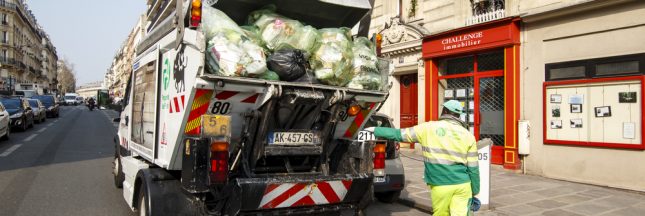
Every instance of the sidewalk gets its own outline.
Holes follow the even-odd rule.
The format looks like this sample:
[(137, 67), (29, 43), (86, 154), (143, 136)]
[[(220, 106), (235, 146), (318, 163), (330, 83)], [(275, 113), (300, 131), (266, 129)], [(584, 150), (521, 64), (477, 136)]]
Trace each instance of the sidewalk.
[[(518, 174), (506, 171), (499, 167), (492, 167), (491, 172), (491, 204), (489, 210), (477, 212), (478, 216), (484, 215), (489, 216), (541, 215), (552, 216), (599, 215), (606, 216), (622, 216), (645, 215), (645, 194), (623, 190), (556, 180), (535, 176)], [(429, 212), (432, 208), (428, 189), (423, 180), (424, 167), (421, 156), (417, 154), (412, 150), (401, 148), (401, 159), (405, 167), (406, 187), (401, 193), (400, 202)]]

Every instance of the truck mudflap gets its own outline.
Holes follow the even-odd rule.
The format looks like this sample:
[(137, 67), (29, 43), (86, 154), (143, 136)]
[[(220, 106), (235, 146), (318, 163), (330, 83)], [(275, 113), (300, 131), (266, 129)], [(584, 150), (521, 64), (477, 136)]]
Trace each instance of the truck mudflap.
[(287, 214), (317, 213), (324, 212), (336, 212), (342, 210), (358, 208), (358, 204), (372, 185), (373, 176), (365, 174), (357, 175), (317, 176), (299, 176), (279, 177), (257, 178), (243, 178), (235, 180), (235, 188), (230, 197), (235, 200), (229, 200), (227, 212), (233, 213), (271, 212), (282, 215)]

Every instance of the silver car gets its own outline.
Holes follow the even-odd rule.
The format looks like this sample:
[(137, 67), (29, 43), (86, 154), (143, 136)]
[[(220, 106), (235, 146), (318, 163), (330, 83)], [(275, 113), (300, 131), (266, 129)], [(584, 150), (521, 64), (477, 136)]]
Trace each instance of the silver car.
[[(375, 196), (380, 202), (391, 203), (398, 199), (402, 190), (404, 189), (405, 183), (404, 167), (400, 158), (399, 149), (399, 142), (392, 141), (388, 141), (386, 148), (385, 165), (385, 177), (374, 177), (374, 188)], [(364, 127), (364, 128), (373, 127), (393, 127), (392, 118), (383, 114), (377, 113), (372, 115)]]
[(33, 111), (34, 117), (34, 122), (39, 123), (46, 121), (46, 109), (44, 105), (42, 104), (40, 100), (36, 99), (28, 99), (29, 104)]

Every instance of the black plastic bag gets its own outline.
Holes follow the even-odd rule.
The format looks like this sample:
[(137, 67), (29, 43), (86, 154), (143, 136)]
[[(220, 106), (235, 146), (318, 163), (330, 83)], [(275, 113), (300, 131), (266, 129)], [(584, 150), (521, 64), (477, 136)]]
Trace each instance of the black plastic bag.
[(280, 78), (280, 80), (287, 81), (293, 81), (303, 76), (306, 72), (308, 64), (306, 57), (303, 51), (295, 49), (285, 49), (276, 51), (268, 57), (267, 61), (267, 65), (270, 70), (276, 72)]

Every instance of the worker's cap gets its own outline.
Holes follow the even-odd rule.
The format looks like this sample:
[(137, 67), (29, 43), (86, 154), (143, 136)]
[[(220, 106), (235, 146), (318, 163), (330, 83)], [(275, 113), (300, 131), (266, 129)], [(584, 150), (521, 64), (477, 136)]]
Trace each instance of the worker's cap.
[(448, 101), (443, 103), (443, 107), (446, 108), (452, 112), (459, 114), (463, 114), (463, 107), (461, 103), (461, 102), (454, 100), (450, 100)]

